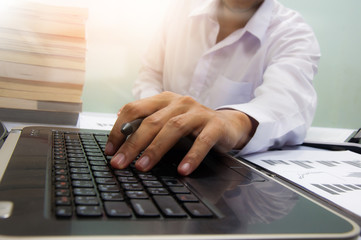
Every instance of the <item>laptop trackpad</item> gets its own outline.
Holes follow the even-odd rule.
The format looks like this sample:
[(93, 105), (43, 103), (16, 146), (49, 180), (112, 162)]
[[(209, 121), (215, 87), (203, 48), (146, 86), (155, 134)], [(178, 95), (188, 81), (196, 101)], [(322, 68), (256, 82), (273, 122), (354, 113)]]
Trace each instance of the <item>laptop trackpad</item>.
[[(255, 171), (243, 164), (242, 164), (228, 155), (219, 153), (212, 151), (205, 158), (200, 165), (189, 177), (195, 179), (205, 179), (208, 181), (236, 181), (242, 184), (248, 184), (255, 181), (260, 182), (266, 181), (266, 179), (256, 173)], [(189, 150), (193, 143), (193, 141), (188, 138), (182, 138), (163, 158), (158, 165), (154, 170), (160, 172), (160, 174), (173, 175), (177, 175), (177, 169), (178, 165)]]

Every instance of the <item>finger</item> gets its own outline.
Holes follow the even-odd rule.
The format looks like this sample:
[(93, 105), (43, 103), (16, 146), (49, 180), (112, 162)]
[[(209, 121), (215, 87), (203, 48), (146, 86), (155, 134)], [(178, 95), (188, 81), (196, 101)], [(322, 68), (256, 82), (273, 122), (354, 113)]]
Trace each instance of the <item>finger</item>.
[(109, 135), (108, 140), (105, 147), (105, 154), (110, 156), (114, 155), (117, 150), (125, 140), (126, 136), (123, 135), (120, 130), (120, 126), (122, 125), (122, 120), (118, 117)]
[(119, 148), (124, 142), (126, 138), (121, 132), (121, 126), (125, 123), (141, 117), (144, 117), (151, 114), (155, 111), (160, 108), (159, 104), (155, 103), (159, 97), (151, 97), (153, 98), (139, 100), (135, 102), (129, 103), (125, 105), (120, 109), (118, 113), (118, 117), (111, 131), (106, 145), (105, 152), (108, 155), (113, 155), (117, 152)]
[(136, 169), (143, 171), (148, 171), (158, 163), (162, 157), (164, 155), (178, 142), (181, 137), (188, 135), (196, 128), (200, 127), (203, 123), (200, 118), (196, 115), (188, 113), (184, 113), (171, 118), (167, 122), (147, 148), (146, 148), (141, 157), (136, 163)]
[(222, 136), (222, 129), (212, 123), (208, 123), (200, 133), (195, 140), (191, 148), (183, 159), (179, 165), (177, 170), (180, 175), (186, 176), (192, 173), (200, 164), (206, 156), (211, 149), (215, 146), (218, 141)]
[[(184, 111), (182, 108), (175, 108), (167, 106), (168, 107), (163, 108), (149, 116), (144, 119), (141, 124), (137, 131), (130, 136), (120, 147), (118, 151), (110, 163), (111, 163), (113, 167), (122, 169), (128, 166), (139, 154), (141, 152), (148, 147), (161, 130), (165, 124), (174, 114), (178, 114)], [(143, 162), (149, 161), (145, 157), (142, 161)]]
[(148, 127), (149, 125), (147, 118), (145, 118), (137, 130), (127, 138), (127, 140), (122, 144), (117, 152), (110, 162), (114, 168), (122, 169), (128, 166), (150, 143), (161, 127), (161, 121), (158, 126), (153, 125), (153, 127)]

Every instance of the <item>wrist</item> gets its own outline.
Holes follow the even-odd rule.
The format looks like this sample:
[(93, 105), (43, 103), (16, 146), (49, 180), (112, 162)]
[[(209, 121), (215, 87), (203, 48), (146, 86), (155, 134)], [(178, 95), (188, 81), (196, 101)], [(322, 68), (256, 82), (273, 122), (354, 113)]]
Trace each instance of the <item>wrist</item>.
[(221, 109), (217, 111), (222, 111), (222, 113), (226, 114), (230, 121), (233, 126), (233, 128), (239, 135), (239, 139), (235, 146), (234, 145), (233, 149), (242, 149), (251, 139), (254, 135), (258, 126), (258, 121), (256, 120), (252, 117), (243, 112), (237, 110), (229, 109)]

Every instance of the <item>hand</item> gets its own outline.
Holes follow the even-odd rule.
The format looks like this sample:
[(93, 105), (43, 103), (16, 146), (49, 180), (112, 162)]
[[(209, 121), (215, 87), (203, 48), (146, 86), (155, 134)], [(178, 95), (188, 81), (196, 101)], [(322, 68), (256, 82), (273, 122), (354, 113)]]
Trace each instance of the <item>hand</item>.
[[(181, 137), (191, 135), (195, 137), (193, 145), (178, 166), (178, 173), (182, 175), (188, 175), (196, 169), (212, 147), (224, 152), (234, 149), (241, 149), (249, 140), (252, 136), (256, 126), (256, 122), (245, 114), (236, 110), (226, 109), (216, 111), (208, 108), (200, 104), (190, 97), (186, 96), (182, 96), (171, 92), (165, 92), (155, 96), (130, 103), (126, 105), (120, 110), (117, 121), (111, 131), (105, 151), (106, 155), (114, 155), (110, 162), (113, 167), (119, 169), (126, 168), (137, 156), (140, 152), (144, 150), (141, 156), (137, 161), (135, 165), (138, 170), (143, 171), (148, 171), (159, 162), (163, 155), (175, 145)], [(121, 133), (120, 128), (123, 123), (132, 121), (137, 118), (145, 118), (137, 130), (137, 131), (127, 138)]]

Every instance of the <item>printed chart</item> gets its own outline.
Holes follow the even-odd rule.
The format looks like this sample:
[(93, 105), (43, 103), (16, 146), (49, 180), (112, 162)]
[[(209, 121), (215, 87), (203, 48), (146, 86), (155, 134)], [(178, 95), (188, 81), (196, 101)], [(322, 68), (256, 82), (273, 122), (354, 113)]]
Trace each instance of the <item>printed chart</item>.
[(249, 155), (244, 158), (256, 164), (269, 170), (274, 173), (286, 178), (305, 188), (358, 215), (361, 216), (361, 210), (359, 202), (361, 198), (361, 155), (348, 151), (333, 151), (321, 150), (304, 147), (298, 147), (291, 150), (286, 150), (272, 151), (264, 153)]

